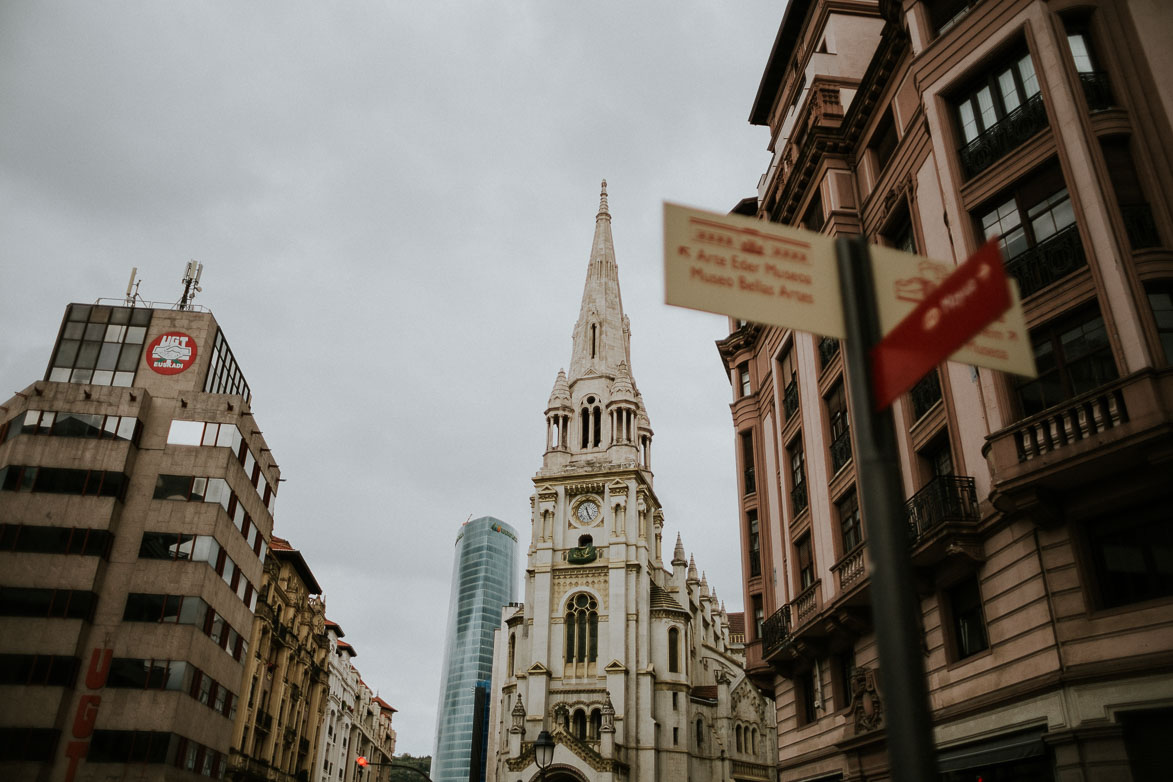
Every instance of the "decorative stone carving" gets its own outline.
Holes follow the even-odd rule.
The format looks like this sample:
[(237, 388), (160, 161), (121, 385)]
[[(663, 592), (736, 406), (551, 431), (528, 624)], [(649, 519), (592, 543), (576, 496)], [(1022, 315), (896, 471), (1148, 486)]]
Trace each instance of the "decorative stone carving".
[(509, 733), (516, 733), (524, 736), (525, 731), (524, 724), (526, 713), (521, 694), (519, 693), (515, 704), (511, 712), (512, 720), (512, 726)]
[(851, 706), (853, 714), (855, 733), (869, 732), (883, 727), (884, 723), (883, 707), (877, 683), (876, 671), (866, 667), (856, 667), (852, 672), (850, 679), (852, 698)]

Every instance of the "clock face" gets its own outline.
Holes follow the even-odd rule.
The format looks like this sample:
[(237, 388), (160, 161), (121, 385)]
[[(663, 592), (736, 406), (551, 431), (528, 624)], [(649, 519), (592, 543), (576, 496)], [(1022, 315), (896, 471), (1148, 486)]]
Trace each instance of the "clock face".
[(586, 500), (579, 504), (576, 510), (576, 516), (581, 523), (589, 523), (594, 521), (599, 515), (599, 507), (593, 500)]

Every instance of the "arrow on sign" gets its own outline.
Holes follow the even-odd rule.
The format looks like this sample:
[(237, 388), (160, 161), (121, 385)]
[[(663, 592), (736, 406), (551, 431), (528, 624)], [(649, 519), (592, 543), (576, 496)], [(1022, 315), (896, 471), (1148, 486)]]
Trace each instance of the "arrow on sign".
[(1012, 301), (997, 239), (991, 239), (933, 290), (872, 349), (870, 357), (875, 410), (882, 410), (1010, 307)]

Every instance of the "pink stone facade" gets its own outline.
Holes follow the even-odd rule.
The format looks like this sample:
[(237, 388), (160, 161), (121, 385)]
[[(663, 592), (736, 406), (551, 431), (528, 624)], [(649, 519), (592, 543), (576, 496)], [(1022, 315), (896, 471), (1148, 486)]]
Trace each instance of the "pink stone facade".
[[(1025, 0), (848, 2), (792, 0), (784, 16), (749, 119), (770, 129), (772, 160), (757, 190), (734, 211), (835, 235), (863, 234), (872, 242), (960, 264), (991, 235), (1001, 235), (1008, 270), (1018, 281), (1040, 378), (1033, 381), (947, 361), (891, 407), (924, 635), (923, 652), (940, 769), (944, 779), (1148, 780), (1173, 722), (1173, 528), (1168, 511), (1173, 444), (1173, 101), (1168, 80), (1173, 8), (1154, 2), (1047, 2)], [(731, 335), (717, 344), (733, 388), (732, 414), (738, 463), (748, 668), (760, 685), (776, 694), (780, 780), (888, 779), (885, 718), (871, 608), (866, 520), (859, 515), (842, 345), (836, 340), (759, 324), (731, 322)]]

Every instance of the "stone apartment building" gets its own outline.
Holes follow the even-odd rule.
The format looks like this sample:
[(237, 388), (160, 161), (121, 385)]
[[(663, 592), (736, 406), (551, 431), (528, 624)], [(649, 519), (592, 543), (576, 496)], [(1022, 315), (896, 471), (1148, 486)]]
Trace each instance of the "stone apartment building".
[[(831, 235), (864, 235), (872, 242), (959, 264), (991, 236), (1000, 236), (1008, 273), (1019, 282), (1039, 377), (1031, 380), (946, 361), (894, 404), (890, 413), (896, 431), (907, 521), (924, 633), (923, 653), (940, 770), (944, 780), (1138, 780), (1162, 778), (1164, 743), (1173, 732), (1173, 526), (1169, 477), (1173, 468), (1173, 61), (1173, 6), (1151, 0), (790, 0), (768, 58), (749, 121), (769, 128), (772, 160), (757, 193), (734, 211)], [(870, 602), (866, 520), (860, 517), (842, 348), (837, 339), (735, 321), (718, 347), (732, 384), (750, 675), (776, 695), (780, 780), (887, 779), (886, 731)]]
[(243, 782), (266, 780), (307, 782), (318, 765), (318, 754), (328, 695), (328, 660), (330, 645), (326, 630), (325, 606), (320, 587), (300, 552), (280, 537), (274, 536), (265, 563), (261, 592), (249, 642), (253, 651), (245, 671), (246, 702), (238, 709), (228, 777)]
[[(310, 778), (322, 782), (383, 782), (390, 777), (390, 766), (380, 764), (390, 763), (395, 753), (396, 736), (392, 721), (395, 709), (380, 697), (374, 695), (362, 679), (352, 660), (358, 655), (352, 645), (341, 639), (346, 635), (339, 624), (327, 619), (325, 625), (329, 645), (328, 668), (328, 699), (319, 740), (320, 746), (316, 771)], [(355, 764), (359, 756), (367, 758), (371, 765), (364, 770)]]
[(68, 305), (44, 375), (0, 405), (0, 707), (0, 778), (61, 781), (189, 778), (189, 771), (219, 778), (226, 773), (235, 717), (241, 709), (243, 670), (252, 653), (250, 635), (272, 529), (279, 470), (253, 416), (250, 390), (214, 317), (204, 310), (99, 303)]

